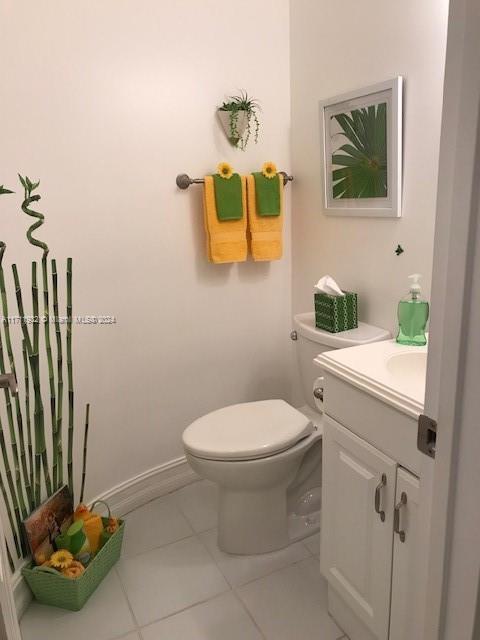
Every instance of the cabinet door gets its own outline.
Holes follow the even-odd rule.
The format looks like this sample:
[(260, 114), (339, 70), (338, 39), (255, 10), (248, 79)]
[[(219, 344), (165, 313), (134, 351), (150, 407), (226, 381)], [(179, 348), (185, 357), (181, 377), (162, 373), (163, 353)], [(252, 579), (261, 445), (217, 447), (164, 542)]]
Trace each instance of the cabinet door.
[(419, 624), (419, 610), (422, 600), (416, 590), (417, 585), (416, 570), (419, 565), (417, 555), (419, 548), (417, 541), (420, 487), (418, 478), (400, 467), (397, 474), (397, 486), (396, 495), (394, 543), (390, 640), (409, 640), (420, 637)]
[(393, 530), (393, 513), (397, 463), (325, 415), (323, 444), (322, 532), (321, 541), (321, 570), (330, 585), (379, 640), (388, 640), (391, 585)]

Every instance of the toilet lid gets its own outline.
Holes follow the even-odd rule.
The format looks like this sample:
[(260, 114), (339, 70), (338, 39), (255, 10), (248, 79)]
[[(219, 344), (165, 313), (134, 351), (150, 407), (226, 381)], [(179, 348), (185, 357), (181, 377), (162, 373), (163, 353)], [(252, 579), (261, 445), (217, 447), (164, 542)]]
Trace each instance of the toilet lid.
[(246, 460), (266, 457), (288, 449), (312, 432), (314, 428), (311, 422), (307, 417), (284, 401), (277, 399), (232, 405), (210, 413), (196, 420), (184, 431), (183, 442), (186, 450), (194, 456), (216, 460)]

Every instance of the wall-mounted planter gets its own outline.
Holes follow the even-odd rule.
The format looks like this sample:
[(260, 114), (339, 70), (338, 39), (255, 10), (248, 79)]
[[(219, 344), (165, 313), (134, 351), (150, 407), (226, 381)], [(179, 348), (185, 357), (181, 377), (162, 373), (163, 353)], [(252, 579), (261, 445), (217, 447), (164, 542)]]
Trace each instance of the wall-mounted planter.
[(231, 144), (236, 147), (246, 130), (248, 122), (247, 112), (243, 110), (235, 111), (230, 111), (218, 109), (217, 114), (226, 135)]

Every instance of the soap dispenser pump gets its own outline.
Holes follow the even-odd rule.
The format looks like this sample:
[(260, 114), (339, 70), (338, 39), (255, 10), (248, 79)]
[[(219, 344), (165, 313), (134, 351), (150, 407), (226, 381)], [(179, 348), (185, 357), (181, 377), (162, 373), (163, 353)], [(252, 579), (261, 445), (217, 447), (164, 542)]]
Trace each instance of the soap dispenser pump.
[(421, 287), (419, 283), (420, 274), (413, 274), (408, 277), (412, 280), (410, 287), (409, 294), (399, 302), (398, 311), (399, 330), (396, 340), (399, 344), (418, 346), (424, 346), (427, 342), (425, 331), (429, 315), (429, 304), (421, 296)]

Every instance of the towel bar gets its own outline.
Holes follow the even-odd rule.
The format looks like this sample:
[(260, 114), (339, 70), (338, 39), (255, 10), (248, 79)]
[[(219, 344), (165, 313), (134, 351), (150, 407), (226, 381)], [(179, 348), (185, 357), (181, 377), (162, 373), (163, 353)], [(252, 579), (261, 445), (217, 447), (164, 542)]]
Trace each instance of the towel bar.
[[(176, 178), (176, 183), (177, 187), (183, 190), (187, 189), (191, 184), (204, 184), (204, 178), (191, 178), (186, 174), (179, 174)], [(283, 176), (284, 185), (286, 185), (288, 181), (293, 181), (293, 176), (289, 175), (283, 171), (278, 172)]]

